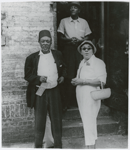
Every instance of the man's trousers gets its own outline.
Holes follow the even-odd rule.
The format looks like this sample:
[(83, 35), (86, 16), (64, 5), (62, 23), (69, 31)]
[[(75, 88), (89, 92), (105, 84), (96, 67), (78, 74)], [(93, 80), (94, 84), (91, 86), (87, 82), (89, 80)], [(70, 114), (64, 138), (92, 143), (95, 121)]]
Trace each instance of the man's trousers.
[(50, 117), (51, 123), (52, 134), (54, 139), (54, 148), (62, 148), (62, 144), (61, 140), (62, 134), (62, 118), (61, 103), (61, 99), (59, 90), (58, 85), (57, 87), (50, 89), (46, 89), (44, 92), (42, 96), (36, 96), (35, 111), (35, 148), (42, 148), (43, 136), (44, 138), (46, 124), (46, 120), (47, 112), (48, 112)]
[(51, 123), (50, 118), (48, 112), (47, 115), (46, 121), (45, 134), (44, 135), (42, 147), (45, 148), (49, 148), (54, 147), (54, 140), (52, 134), (51, 127)]

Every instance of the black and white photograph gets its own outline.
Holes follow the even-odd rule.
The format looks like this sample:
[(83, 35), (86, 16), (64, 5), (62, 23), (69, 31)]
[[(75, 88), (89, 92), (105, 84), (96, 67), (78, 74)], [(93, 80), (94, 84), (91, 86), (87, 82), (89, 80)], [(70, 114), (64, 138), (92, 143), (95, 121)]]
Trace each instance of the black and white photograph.
[(1, 148), (18, 148), (62, 149), (128, 149), (129, 130), (129, 117), (128, 113), (129, 105), (128, 101), (129, 85), (129, 1), (47, 1), (41, 0), (37, 1), (27, 0), (22, 1), (1, 1)]

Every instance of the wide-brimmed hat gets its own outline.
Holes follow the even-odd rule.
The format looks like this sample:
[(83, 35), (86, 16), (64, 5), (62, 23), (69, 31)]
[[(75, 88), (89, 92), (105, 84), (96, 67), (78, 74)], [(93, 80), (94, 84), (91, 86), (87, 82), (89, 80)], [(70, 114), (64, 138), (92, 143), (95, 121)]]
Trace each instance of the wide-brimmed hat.
[(70, 2), (69, 5), (70, 8), (71, 6), (76, 5), (79, 9), (81, 6), (79, 2), (78, 2)]
[(95, 54), (97, 50), (95, 46), (92, 42), (93, 41), (87, 40), (84, 41), (79, 45), (77, 49), (80, 54), (81, 52), (81, 47), (85, 44), (90, 44), (92, 46), (94, 54)]

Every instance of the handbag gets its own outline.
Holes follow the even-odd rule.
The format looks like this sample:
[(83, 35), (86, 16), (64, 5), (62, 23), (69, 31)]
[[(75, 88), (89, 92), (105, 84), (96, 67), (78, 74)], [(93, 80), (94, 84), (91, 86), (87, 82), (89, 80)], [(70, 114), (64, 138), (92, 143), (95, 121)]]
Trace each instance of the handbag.
[(101, 89), (93, 91), (90, 92), (91, 96), (93, 99), (93, 100), (97, 101), (95, 100), (101, 100), (109, 98), (111, 95), (111, 89), (109, 88), (103, 89), (103, 84), (101, 81)]

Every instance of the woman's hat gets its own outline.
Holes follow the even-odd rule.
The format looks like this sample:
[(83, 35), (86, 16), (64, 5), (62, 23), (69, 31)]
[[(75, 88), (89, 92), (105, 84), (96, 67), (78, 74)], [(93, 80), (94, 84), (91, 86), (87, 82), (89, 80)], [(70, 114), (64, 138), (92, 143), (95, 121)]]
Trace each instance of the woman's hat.
[(84, 41), (79, 45), (77, 49), (80, 54), (81, 52), (81, 47), (85, 44), (90, 44), (92, 46), (94, 54), (95, 54), (97, 50), (93, 43), (91, 42), (93, 41), (87, 40)]

